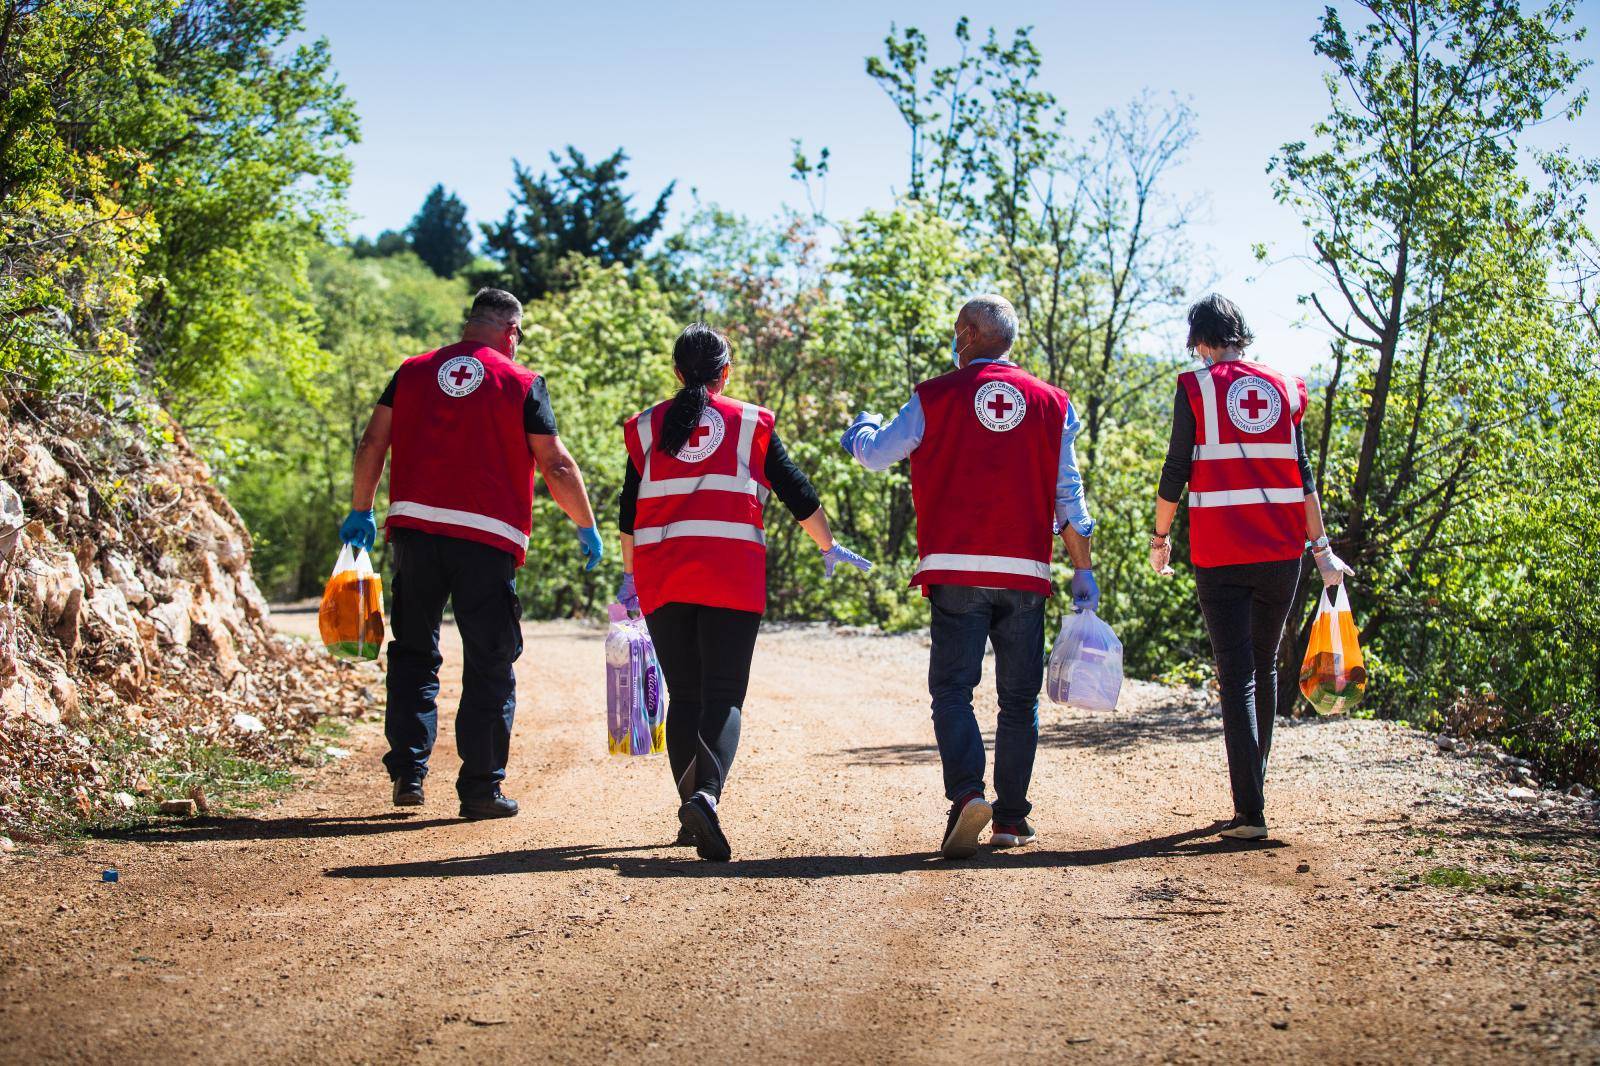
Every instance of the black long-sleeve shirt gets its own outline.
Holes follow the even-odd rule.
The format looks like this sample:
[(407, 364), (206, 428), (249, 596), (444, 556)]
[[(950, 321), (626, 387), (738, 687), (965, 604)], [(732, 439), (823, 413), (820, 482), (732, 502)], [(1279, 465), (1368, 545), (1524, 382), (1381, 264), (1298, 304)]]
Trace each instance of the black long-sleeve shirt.
[[(1168, 502), (1178, 502), (1190, 477), (1197, 426), (1195, 417), (1184, 387), (1179, 383), (1175, 400), (1170, 438), (1158, 488), (1159, 497)], [(1303, 434), (1299, 425), (1294, 425), (1292, 429), (1304, 491), (1308, 495), (1316, 492), (1314, 474), (1308, 458)]]
[[(793, 461), (775, 432), (769, 440), (764, 467), (764, 476), (775, 493), (797, 521), (809, 518), (821, 505), (820, 498), (808, 477)], [(634, 466), (631, 457), (625, 463), (625, 480), (618, 497), (619, 505), (618, 530), (631, 535), (635, 529), (637, 502), (642, 473)]]

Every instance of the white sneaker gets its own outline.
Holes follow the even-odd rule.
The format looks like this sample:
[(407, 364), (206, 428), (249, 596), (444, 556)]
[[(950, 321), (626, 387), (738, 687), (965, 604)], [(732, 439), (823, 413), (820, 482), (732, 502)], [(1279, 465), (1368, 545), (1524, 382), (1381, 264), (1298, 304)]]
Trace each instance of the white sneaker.
[(947, 832), (940, 850), (946, 859), (961, 859), (973, 857), (978, 851), (979, 836), (992, 817), (992, 805), (979, 794), (965, 799), (963, 803), (953, 806), (947, 825)]
[(1253, 818), (1237, 815), (1217, 834), (1221, 837), (1230, 839), (1251, 841), (1265, 839), (1270, 833), (1263, 815)]

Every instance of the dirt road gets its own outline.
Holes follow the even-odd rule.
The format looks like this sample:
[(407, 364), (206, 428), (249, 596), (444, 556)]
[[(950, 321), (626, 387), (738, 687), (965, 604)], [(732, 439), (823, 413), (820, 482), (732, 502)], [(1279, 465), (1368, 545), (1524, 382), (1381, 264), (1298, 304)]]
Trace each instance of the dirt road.
[[(948, 864), (934, 855), (945, 812), (923, 688), (927, 651), (922, 641), (797, 629), (764, 634), (723, 815), (736, 861), (712, 866), (673, 846), (675, 797), (664, 762), (604, 757), (600, 631), (569, 625), (530, 625), (519, 671), (521, 700), (508, 791), (524, 804), (516, 820), (468, 824), (455, 819), (453, 742), (444, 730), (425, 809), (408, 815), (389, 808), (379, 726), (365, 723), (347, 743), (353, 754), (260, 816), (209, 821), (0, 861), (0, 1061), (601, 1061), (963, 1062), (1050, 1059), (1370, 1062), (1600, 1059), (1592, 828), (1553, 820), (1489, 821), (1456, 804), (1478, 770), (1396, 727), (1342, 721), (1283, 728), (1274, 755), (1269, 808), (1281, 842), (1265, 848), (1221, 843), (1209, 834), (1229, 809), (1218, 720), (1174, 690), (1131, 684), (1114, 716), (1047, 710), (1033, 796), (1040, 842), (1022, 851)], [(108, 864), (122, 869), (120, 884), (97, 883)], [(451, 680), (459, 647), (447, 633)]]

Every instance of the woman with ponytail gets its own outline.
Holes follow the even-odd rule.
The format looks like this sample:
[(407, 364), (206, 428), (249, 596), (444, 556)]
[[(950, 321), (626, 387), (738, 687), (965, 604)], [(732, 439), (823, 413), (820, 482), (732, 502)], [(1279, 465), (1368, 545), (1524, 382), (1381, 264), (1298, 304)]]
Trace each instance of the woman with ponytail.
[(764, 503), (774, 492), (819, 548), (826, 578), (841, 562), (868, 571), (872, 564), (834, 541), (813, 484), (789, 457), (775, 431), (772, 411), (724, 396), (732, 364), (728, 339), (707, 325), (686, 327), (675, 343), (673, 357), (680, 388), (675, 397), (628, 419), (623, 430), (629, 456), (619, 513), (624, 575), (617, 600), (645, 617), (668, 688), (667, 749), (680, 797), (680, 844), (693, 845), (702, 859), (727, 860), (732, 851), (718, 819), (718, 806), (737, 745), (754, 646), (766, 601)]

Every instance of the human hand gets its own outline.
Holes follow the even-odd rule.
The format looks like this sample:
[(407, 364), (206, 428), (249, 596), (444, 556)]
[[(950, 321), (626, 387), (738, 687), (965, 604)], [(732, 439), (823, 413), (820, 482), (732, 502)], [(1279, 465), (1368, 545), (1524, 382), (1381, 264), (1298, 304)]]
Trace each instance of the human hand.
[(339, 534), (342, 543), (365, 550), (370, 551), (375, 543), (377, 535), (374, 510), (358, 510), (352, 509), (341, 524)]
[(853, 445), (856, 438), (863, 430), (869, 428), (875, 430), (881, 427), (882, 421), (882, 415), (872, 412), (860, 412), (855, 419), (840, 438), (841, 445), (845, 451), (854, 457)]
[(604, 556), (603, 542), (596, 528), (579, 526), (577, 530), (581, 553), (587, 561), (584, 567), (585, 572), (593, 571)]
[(1313, 550), (1313, 559), (1322, 578), (1325, 587), (1333, 587), (1341, 585), (1345, 576), (1354, 576), (1354, 571), (1334, 553), (1326, 537), (1315, 543)]
[(1172, 576), (1175, 572), (1171, 565), (1172, 546), (1170, 537), (1160, 537), (1152, 536), (1150, 543), (1150, 553), (1149, 557), (1152, 568), (1159, 576)]
[(1090, 611), (1097, 611), (1100, 604), (1101, 595), (1092, 568), (1079, 568), (1074, 571), (1070, 584), (1073, 608), (1075, 612)]
[(833, 546), (822, 554), (825, 571), (825, 577), (831, 579), (837, 566), (841, 564), (846, 564), (855, 567), (863, 572), (870, 572), (874, 565), (870, 561), (835, 542)]
[(640, 607), (634, 573), (626, 571), (623, 575), (615, 600), (631, 613), (639, 613)]

